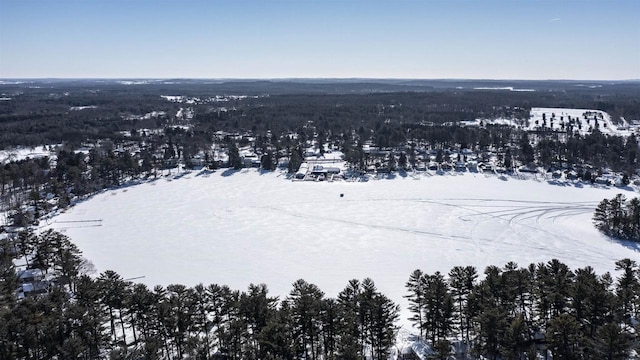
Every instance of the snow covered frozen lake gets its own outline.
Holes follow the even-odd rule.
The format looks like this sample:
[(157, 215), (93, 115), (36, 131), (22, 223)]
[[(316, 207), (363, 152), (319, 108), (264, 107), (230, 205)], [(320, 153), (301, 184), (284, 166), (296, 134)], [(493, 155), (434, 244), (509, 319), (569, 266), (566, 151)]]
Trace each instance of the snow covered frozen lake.
[(225, 284), (242, 291), (251, 283), (266, 283), (272, 295), (286, 296), (295, 280), (302, 278), (318, 286), (333, 298), (354, 278), (372, 277), (381, 291), (406, 308), (404, 284), (413, 270), (420, 269), (428, 273), (439, 271), (446, 273), (456, 265), (475, 265), (481, 274), (487, 265), (503, 266), (507, 261), (515, 261), (521, 266), (558, 258), (573, 269), (590, 265), (599, 273), (614, 272), (614, 261), (624, 258), (640, 259), (640, 245), (609, 240), (599, 233), (590, 221), (597, 202), (621, 192), (630, 198), (636, 195), (633, 191), (576, 184), (551, 185), (544, 181), (507, 179), (470, 173), (461, 175), (405, 177), (364, 182), (293, 182), (276, 173), (261, 174), (254, 169), (240, 172), (191, 173), (179, 179), (164, 178), (134, 186), (103, 192), (50, 220), (49, 227), (65, 232), (94, 264), (99, 272), (112, 268), (126, 278), (145, 276), (139, 280), (150, 286), (181, 283), (191, 287), (199, 282)]

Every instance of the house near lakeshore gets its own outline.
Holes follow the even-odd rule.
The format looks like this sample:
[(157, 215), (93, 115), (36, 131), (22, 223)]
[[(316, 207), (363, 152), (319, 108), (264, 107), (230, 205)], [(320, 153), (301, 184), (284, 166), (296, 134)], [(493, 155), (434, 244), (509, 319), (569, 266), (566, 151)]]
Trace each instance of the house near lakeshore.
[(40, 269), (25, 269), (27, 270), (18, 271), (16, 275), (17, 275), (19, 287), (16, 291), (16, 296), (20, 299), (31, 296), (48, 292), (51, 285), (51, 282), (47, 280), (44, 272)]
[(326, 167), (322, 165), (314, 165), (311, 171), (312, 176), (313, 175), (317, 175), (315, 176), (322, 175), (335, 175), (340, 174), (341, 171), (340, 168), (334, 167)]

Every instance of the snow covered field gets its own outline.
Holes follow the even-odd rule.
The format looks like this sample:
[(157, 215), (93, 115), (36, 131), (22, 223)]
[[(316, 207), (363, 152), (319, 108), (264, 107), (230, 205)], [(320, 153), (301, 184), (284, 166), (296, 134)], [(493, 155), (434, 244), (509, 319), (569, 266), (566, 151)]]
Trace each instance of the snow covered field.
[(7, 163), (11, 161), (18, 161), (23, 160), (27, 158), (41, 158), (47, 156), (50, 158), (56, 158), (57, 156), (55, 150), (51, 151), (51, 146), (37, 146), (39, 147), (29, 148), (23, 147), (10, 149), (0, 150), (0, 164)]
[(522, 266), (558, 258), (574, 269), (590, 265), (599, 273), (614, 270), (614, 262), (625, 257), (640, 260), (640, 245), (612, 241), (597, 232), (591, 223), (592, 211), (599, 201), (620, 192), (631, 198), (635, 192), (568, 183), (557, 185), (531, 180), (506, 179), (470, 173), (456, 176), (411, 176), (364, 182), (291, 182), (276, 173), (261, 174), (254, 169), (239, 172), (191, 173), (179, 179), (163, 179), (126, 188), (104, 192), (49, 220), (49, 227), (65, 232), (95, 265), (99, 272), (113, 268), (125, 278), (144, 276), (140, 281), (149, 285), (179, 283), (191, 286), (200, 282), (226, 284), (235, 289), (245, 289), (251, 283), (267, 283), (272, 295), (286, 296), (295, 280), (302, 278), (317, 285), (332, 298), (345, 287), (349, 279), (371, 277), (380, 289), (403, 307), (403, 321), (406, 316), (405, 283), (410, 273), (418, 268), (428, 273), (447, 272), (455, 265), (475, 265), (481, 274), (486, 265), (502, 265), (512, 260)]
[(566, 108), (532, 108), (530, 112), (530, 117), (528, 130), (534, 130), (540, 127), (550, 128), (554, 130), (565, 130), (571, 121), (573, 123), (574, 131), (578, 131), (580, 134), (585, 135), (591, 132), (597, 127), (602, 133), (611, 135), (628, 136), (633, 133), (626, 129), (620, 129), (612, 122), (609, 114), (605, 112), (597, 110)]

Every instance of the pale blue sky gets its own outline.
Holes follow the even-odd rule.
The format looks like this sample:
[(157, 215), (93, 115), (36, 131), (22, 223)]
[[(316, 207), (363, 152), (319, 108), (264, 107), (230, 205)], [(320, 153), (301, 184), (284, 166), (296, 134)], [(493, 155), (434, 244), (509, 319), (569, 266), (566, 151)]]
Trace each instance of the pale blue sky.
[(301, 0), (294, 1), (248, 0), (223, 1), (103, 0), (62, 1), (0, 0), (0, 78), (176, 78), (263, 78), (310, 77), (553, 79), (615, 80), (620, 79), (640, 79), (640, 0), (558, 0), (388, 1), (366, 0), (319, 1)]

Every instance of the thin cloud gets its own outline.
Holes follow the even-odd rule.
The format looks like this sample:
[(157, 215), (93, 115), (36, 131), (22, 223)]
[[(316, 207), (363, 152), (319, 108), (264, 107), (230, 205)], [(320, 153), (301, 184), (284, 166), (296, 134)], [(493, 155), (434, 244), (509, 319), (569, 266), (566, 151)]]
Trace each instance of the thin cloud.
[(559, 18), (552, 18), (554, 19), (550, 19), (549, 22), (556, 22), (562, 20)]

